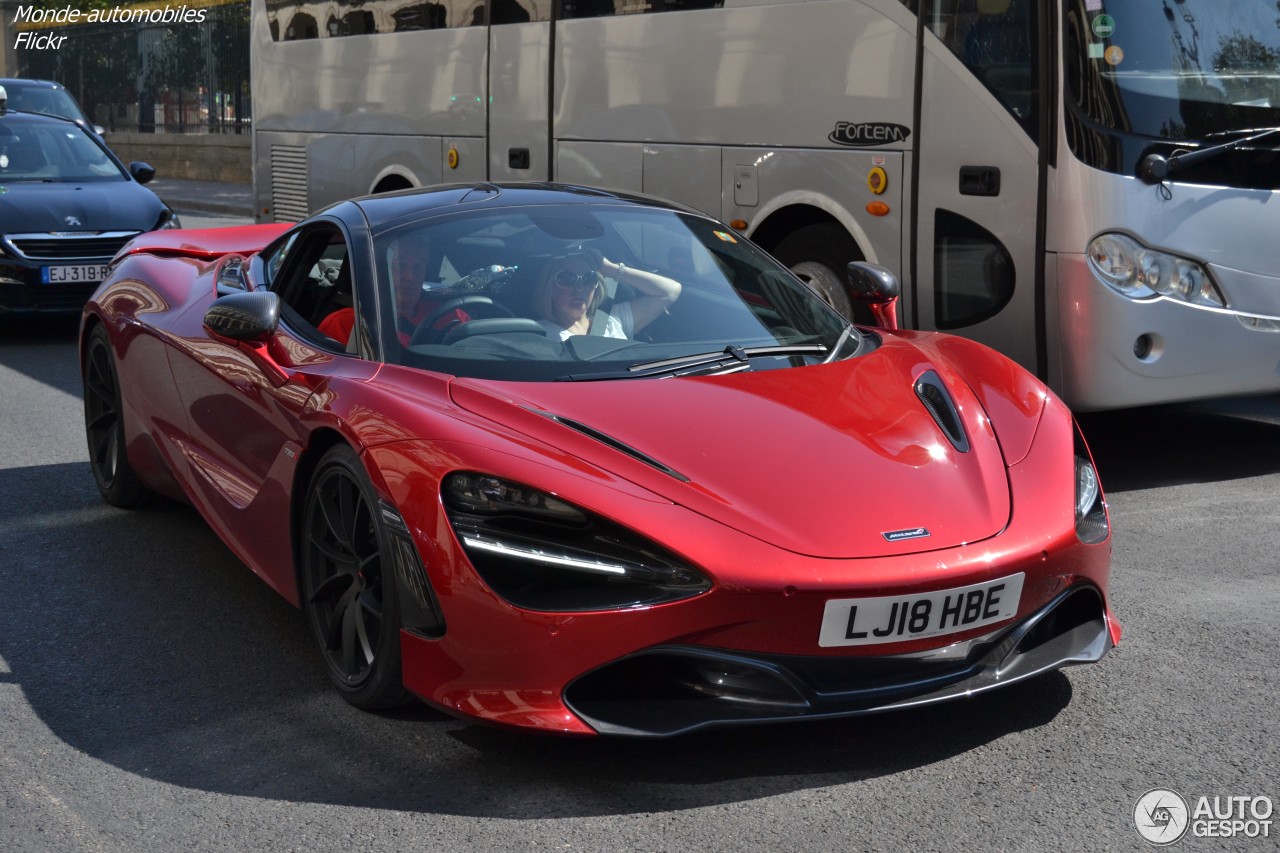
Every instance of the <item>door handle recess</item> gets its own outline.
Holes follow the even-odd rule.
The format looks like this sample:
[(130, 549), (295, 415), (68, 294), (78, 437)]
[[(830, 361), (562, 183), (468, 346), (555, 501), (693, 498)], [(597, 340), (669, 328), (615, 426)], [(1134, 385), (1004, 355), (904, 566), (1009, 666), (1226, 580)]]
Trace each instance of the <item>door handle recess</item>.
[(1000, 168), (991, 166), (961, 166), (959, 180), (959, 191), (961, 195), (982, 196), (998, 196), (1000, 191)]

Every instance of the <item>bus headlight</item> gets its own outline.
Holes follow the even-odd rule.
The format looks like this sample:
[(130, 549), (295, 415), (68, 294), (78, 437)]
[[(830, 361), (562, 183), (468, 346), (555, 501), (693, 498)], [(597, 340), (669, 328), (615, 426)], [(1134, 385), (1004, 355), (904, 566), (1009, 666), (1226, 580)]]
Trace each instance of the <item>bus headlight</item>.
[(1161, 296), (1188, 303), (1216, 307), (1225, 307), (1226, 302), (1206, 269), (1196, 261), (1146, 247), (1130, 237), (1115, 233), (1099, 235), (1090, 242), (1087, 253), (1091, 269), (1100, 280), (1119, 293), (1131, 299), (1149, 299)]

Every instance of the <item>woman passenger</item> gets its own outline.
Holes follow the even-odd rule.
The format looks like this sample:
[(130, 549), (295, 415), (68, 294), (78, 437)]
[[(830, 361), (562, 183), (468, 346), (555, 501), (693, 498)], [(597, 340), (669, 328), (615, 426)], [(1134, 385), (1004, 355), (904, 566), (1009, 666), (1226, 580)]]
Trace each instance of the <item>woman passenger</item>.
[[(534, 303), (540, 323), (554, 339), (564, 340), (573, 335), (596, 335), (614, 338), (629, 338), (666, 312), (668, 307), (678, 299), (682, 288), (679, 282), (659, 274), (626, 266), (609, 260), (593, 249), (582, 249), (551, 260), (539, 284)], [(641, 294), (627, 301), (613, 303), (607, 312), (599, 308), (605, 297), (604, 276), (626, 284)]]

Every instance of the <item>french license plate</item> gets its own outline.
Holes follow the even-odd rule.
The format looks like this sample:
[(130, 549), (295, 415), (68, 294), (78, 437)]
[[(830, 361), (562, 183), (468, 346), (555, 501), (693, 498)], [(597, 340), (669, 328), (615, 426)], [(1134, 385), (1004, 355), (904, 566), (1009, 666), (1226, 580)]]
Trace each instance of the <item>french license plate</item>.
[(1007, 620), (1017, 614), (1025, 573), (1018, 573), (1003, 578), (963, 587), (912, 595), (830, 600), (826, 602), (818, 645), (825, 647), (871, 645), (907, 641), (951, 634)]
[(47, 284), (70, 283), (83, 283), (102, 282), (106, 277), (110, 266), (102, 263), (93, 265), (80, 265), (48, 266), (42, 267), (42, 281)]

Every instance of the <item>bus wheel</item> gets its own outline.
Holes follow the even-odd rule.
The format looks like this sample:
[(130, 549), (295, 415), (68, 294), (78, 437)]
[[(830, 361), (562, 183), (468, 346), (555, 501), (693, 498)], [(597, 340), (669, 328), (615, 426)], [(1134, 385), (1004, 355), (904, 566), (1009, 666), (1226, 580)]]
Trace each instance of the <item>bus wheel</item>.
[(820, 297), (846, 318), (855, 319), (852, 303), (848, 295), (845, 272), (848, 262), (863, 259), (856, 245), (842, 228), (831, 223), (803, 227), (784, 238), (773, 251), (774, 256), (810, 285)]

